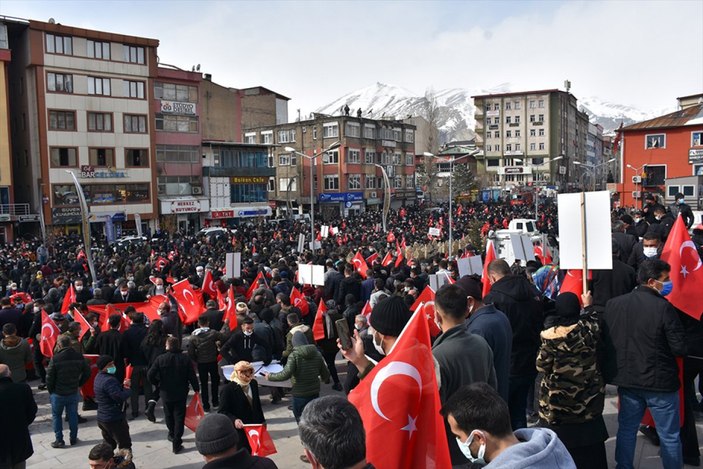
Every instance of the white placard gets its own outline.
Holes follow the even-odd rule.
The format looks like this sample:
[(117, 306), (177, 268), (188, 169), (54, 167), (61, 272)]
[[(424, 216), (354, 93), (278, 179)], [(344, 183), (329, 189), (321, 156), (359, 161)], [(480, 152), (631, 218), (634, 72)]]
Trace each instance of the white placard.
[(440, 236), (441, 232), (442, 231), (438, 228), (431, 227), (428, 232), (429, 236)]
[(525, 254), (524, 261), (532, 261), (536, 260), (534, 252), (534, 245), (530, 236), (526, 234), (521, 235), (521, 240)]
[(512, 233), (510, 235), (510, 240), (513, 250), (514, 258), (525, 262), (528, 261), (535, 260), (533, 244), (529, 235)]
[(231, 252), (226, 254), (226, 258), (225, 265), (226, 271), (223, 277), (228, 278), (241, 278), (241, 252)]
[(297, 249), (298, 253), (302, 253), (304, 251), (305, 243), (305, 235), (301, 233), (299, 236), (298, 240), (298, 244)]
[[(612, 240), (610, 216), (610, 193), (607, 191), (585, 192), (586, 251), (588, 269), (612, 270)], [(581, 205), (581, 193), (576, 193), (558, 195), (559, 247), (560, 258), (559, 263), (561, 269), (583, 269), (582, 255), (583, 247)]]
[(483, 268), (481, 256), (470, 256), (472, 257), (461, 258), (457, 259), (457, 263), (459, 275), (460, 278), (469, 275), (481, 275), (483, 271)]
[(134, 216), (135, 223), (138, 237), (142, 237), (143, 236), (142, 229), (141, 221), (141, 217), (139, 213), (135, 213)]
[(449, 275), (444, 273), (439, 274), (429, 275), (429, 282), (430, 288), (436, 292), (443, 286), (449, 282)]
[(316, 250), (321, 248), (321, 242), (317, 240), (313, 241), (315, 242), (308, 243), (308, 245), (311, 250), (314, 249)]
[[(263, 375), (264, 372), (273, 373), (277, 373), (283, 370), (283, 368), (278, 361), (274, 361), (270, 364), (266, 366), (262, 362), (258, 361), (259, 362), (251, 362), (251, 364), (254, 368), (255, 371), (254, 378), (260, 386), (288, 388), (292, 387), (292, 384), (290, 380), (282, 381), (278, 382), (268, 381)], [(226, 365), (221, 367), (225, 377), (228, 381), (232, 381), (231, 376), (234, 370), (234, 365)]]
[(324, 286), (324, 266), (316, 265), (302, 264), (298, 266), (298, 282), (301, 284), (307, 284), (311, 285)]
[(330, 228), (330, 227), (326, 225), (322, 225), (321, 228), (321, 234), (322, 238), (326, 238), (329, 236)]

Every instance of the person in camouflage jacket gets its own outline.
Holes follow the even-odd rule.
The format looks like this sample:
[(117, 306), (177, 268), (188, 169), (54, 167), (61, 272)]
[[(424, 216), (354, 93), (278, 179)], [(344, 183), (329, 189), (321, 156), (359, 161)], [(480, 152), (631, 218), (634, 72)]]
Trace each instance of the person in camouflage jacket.
[(604, 381), (601, 374), (596, 352), (601, 333), (596, 313), (592, 307), (592, 297), (590, 292), (581, 296), (585, 307), (583, 314), (577, 296), (569, 291), (557, 296), (555, 311), (545, 319), (545, 328), (541, 334), (541, 347), (536, 363), (538, 371), (543, 373), (539, 395), (539, 410), (540, 424), (555, 431), (571, 454), (578, 468), (608, 468), (604, 442), (608, 436), (602, 414), (604, 406)]

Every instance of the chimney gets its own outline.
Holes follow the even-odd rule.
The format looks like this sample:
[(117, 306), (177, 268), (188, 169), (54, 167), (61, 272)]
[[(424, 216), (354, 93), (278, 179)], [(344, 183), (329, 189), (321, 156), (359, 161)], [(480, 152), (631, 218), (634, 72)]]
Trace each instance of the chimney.
[(204, 74), (204, 80), (209, 81), (211, 81), (212, 77), (212, 75), (208, 73)]

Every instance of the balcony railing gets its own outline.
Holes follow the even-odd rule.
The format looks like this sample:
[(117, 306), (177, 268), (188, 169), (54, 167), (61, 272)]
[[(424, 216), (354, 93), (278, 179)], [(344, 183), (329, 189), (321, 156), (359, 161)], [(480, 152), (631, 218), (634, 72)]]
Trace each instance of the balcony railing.
[(0, 215), (8, 215), (12, 216), (29, 215), (30, 213), (29, 204), (24, 203), (20, 204), (0, 204)]

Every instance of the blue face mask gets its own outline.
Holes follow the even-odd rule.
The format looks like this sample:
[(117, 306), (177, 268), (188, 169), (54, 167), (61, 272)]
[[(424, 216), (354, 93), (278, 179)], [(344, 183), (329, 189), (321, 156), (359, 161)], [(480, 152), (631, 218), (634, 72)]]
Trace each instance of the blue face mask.
[(678, 204), (684, 204), (684, 199), (678, 199)]
[(668, 296), (672, 291), (673, 289), (673, 285), (671, 281), (669, 280), (670, 281), (661, 282), (662, 284), (662, 290), (660, 290), (660, 294), (664, 297)]
[(116, 372), (116, 366), (110, 366), (112, 367), (108, 367), (106, 370), (107, 373), (110, 374), (114, 375)]

